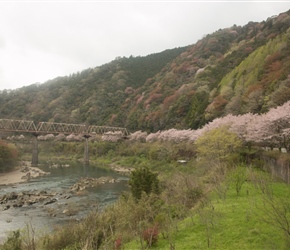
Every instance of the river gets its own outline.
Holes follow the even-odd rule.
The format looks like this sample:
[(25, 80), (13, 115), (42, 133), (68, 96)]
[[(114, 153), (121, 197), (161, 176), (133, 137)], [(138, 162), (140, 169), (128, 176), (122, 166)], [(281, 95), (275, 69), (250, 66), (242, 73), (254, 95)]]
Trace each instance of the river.
[[(77, 163), (69, 163), (69, 167), (51, 168), (45, 165), (40, 165), (39, 168), (52, 174), (32, 179), (28, 182), (5, 186), (0, 186), (0, 196), (11, 192), (40, 191), (54, 192), (60, 195), (67, 193), (72, 185), (76, 183), (81, 177), (91, 177), (96, 178), (103, 177), (111, 177), (118, 180), (116, 183), (106, 183), (93, 188), (89, 188), (84, 191), (77, 194), (69, 195), (68, 198), (63, 198), (52, 204), (45, 205), (40, 203), (16, 208), (12, 207), (8, 210), (0, 211), (0, 243), (7, 237), (7, 232), (25, 228), (29, 225), (37, 232), (36, 236), (52, 231), (57, 226), (65, 223), (71, 220), (78, 220), (90, 212), (97, 209), (101, 209), (117, 200), (120, 194), (128, 189), (127, 183), (128, 177), (119, 174), (110, 170), (101, 168), (97, 166), (83, 166), (82, 163)], [(64, 213), (65, 210), (74, 211), (70, 215)]]

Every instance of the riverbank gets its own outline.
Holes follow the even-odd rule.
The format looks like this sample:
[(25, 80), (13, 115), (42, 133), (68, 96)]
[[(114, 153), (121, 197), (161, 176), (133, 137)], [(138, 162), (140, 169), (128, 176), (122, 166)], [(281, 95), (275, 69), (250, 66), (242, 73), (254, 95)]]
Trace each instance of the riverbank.
[(111, 169), (116, 172), (124, 175), (130, 175), (130, 174), (132, 170), (133, 169), (129, 168), (123, 167), (114, 163), (110, 163), (112, 164), (109, 164), (110, 169)]
[(19, 183), (26, 182), (33, 178), (35, 178), (49, 174), (51, 174), (49, 172), (45, 172), (40, 169), (36, 167), (32, 167), (30, 163), (28, 162), (23, 162), (20, 164), (22, 165), (17, 167), (13, 170), (8, 172), (2, 173), (0, 173), (0, 186), (3, 185), (11, 185)]
[[(51, 172), (50, 175), (39, 177), (28, 182), (20, 177), (16, 178), (15, 171), (4, 174), (0, 173), (1, 179), (5, 177), (6, 182), (12, 183), (11, 174), (14, 179), (14, 184), (0, 186), (0, 245), (6, 241), (10, 232), (18, 230), (26, 229), (28, 225), (32, 225), (33, 229), (37, 232), (37, 236), (51, 232), (56, 228), (71, 222), (80, 220), (93, 211), (98, 209), (102, 209), (116, 201), (122, 192), (128, 190), (127, 182), (127, 178), (120, 174), (112, 171), (108, 171), (108, 168), (100, 168), (93, 164), (85, 168), (81, 162), (69, 162), (69, 167), (65, 166), (54, 167), (50, 168), (49, 163), (39, 167), (47, 172)], [(99, 179), (98, 185), (92, 185), (89, 181), (87, 186), (80, 186), (82, 190), (72, 190), (74, 185), (83, 179), (87, 180), (88, 178)], [(23, 173), (19, 173), (19, 169), (15, 169), (21, 177)], [(21, 163), (20, 169), (27, 166)], [(1, 181), (0, 185), (5, 182)], [(106, 178), (107, 182), (102, 178)]]

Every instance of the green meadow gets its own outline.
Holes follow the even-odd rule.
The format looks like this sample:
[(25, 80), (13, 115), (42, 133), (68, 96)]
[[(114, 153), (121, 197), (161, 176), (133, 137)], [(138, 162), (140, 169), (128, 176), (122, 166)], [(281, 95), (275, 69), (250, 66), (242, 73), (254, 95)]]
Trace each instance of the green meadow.
[[(220, 191), (214, 190), (210, 192), (208, 196), (190, 211), (190, 215), (186, 218), (172, 227), (172, 231), (165, 235), (160, 234), (157, 242), (151, 249), (224, 249), (289, 249), (289, 237), (290, 201), (289, 199), (290, 189), (288, 185), (278, 180), (273, 180), (265, 173), (255, 170), (247, 170), (247, 180), (242, 186), (239, 196), (235, 187), (235, 183), (230, 183), (227, 187), (225, 197), (220, 197)], [(141, 249), (140, 239), (137, 239), (125, 245), (123, 249)]]

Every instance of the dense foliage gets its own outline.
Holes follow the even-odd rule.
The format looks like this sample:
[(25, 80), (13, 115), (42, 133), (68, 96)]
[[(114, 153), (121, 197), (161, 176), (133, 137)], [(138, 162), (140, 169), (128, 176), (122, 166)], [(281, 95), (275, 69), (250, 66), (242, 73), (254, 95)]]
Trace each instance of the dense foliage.
[(160, 192), (159, 181), (157, 176), (158, 174), (151, 172), (147, 167), (143, 167), (143, 168), (136, 169), (133, 171), (131, 173), (129, 181), (129, 184), (131, 192), (134, 198), (138, 199), (142, 199), (141, 198), (143, 192), (147, 194), (148, 195), (151, 193), (159, 194)]
[(13, 145), (9, 144), (8, 144), (4, 141), (0, 140), (0, 172), (8, 170), (12, 168), (15, 164), (17, 160), (17, 151), (15, 147)]
[(282, 104), (290, 99), (290, 80), (289, 76), (290, 64), (290, 10), (277, 16), (269, 18), (261, 23), (255, 22), (250, 22), (243, 27), (235, 25), (229, 28), (219, 30), (206, 36), (193, 45), (186, 47), (167, 50), (163, 52), (142, 57), (117, 58), (113, 61), (99, 67), (84, 70), (70, 76), (60, 77), (41, 84), (35, 84), (15, 90), (5, 90), (0, 93), (0, 118), (27, 119), (37, 121), (47, 121), (119, 126), (128, 128), (132, 132), (139, 130), (150, 132), (172, 128), (181, 129), (198, 128), (215, 118), (229, 114), (262, 113)]
[[(231, 113), (236, 115), (251, 112), (258, 113), (266, 111), (270, 107), (280, 105), (289, 99), (288, 91), (289, 77), (289, 26), (290, 18), (288, 12), (261, 23), (250, 22), (243, 27), (233, 26), (227, 29), (219, 30), (205, 37), (189, 48), (167, 66), (167, 70), (159, 73), (153, 79), (149, 79), (141, 89), (139, 93), (139, 98), (130, 112), (129, 117), (138, 124), (137, 129), (153, 131), (168, 129), (174, 127), (178, 129), (183, 128), (197, 128), (218, 117)], [(278, 98), (278, 93), (284, 92), (282, 99)]]
[[(0, 110), (1, 118), (8, 118), (34, 120), (35, 122), (42, 121), (48, 121), (74, 123), (85, 123), (99, 125), (108, 125), (123, 126), (126, 113), (125, 102), (128, 97), (145, 82), (148, 78), (152, 77), (157, 73), (170, 61), (187, 48), (183, 47), (164, 51), (160, 53), (152, 54), (145, 57), (135, 57), (123, 58), (119, 57), (111, 62), (95, 68), (90, 68), (74, 74), (50, 80), (43, 84), (35, 84), (15, 90), (5, 90), (0, 93)], [(118, 113), (123, 116), (118, 118), (116, 116)]]

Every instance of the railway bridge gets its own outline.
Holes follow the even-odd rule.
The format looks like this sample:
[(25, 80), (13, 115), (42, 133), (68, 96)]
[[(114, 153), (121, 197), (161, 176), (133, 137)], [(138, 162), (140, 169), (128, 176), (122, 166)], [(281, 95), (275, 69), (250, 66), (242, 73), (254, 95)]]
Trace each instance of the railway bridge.
[(9, 132), (14, 132), (29, 133), (34, 136), (32, 154), (32, 165), (38, 165), (38, 143), (37, 136), (44, 134), (59, 134), (61, 133), (67, 135), (73, 134), (76, 135), (81, 135), (85, 138), (84, 157), (84, 163), (89, 165), (89, 157), (88, 138), (96, 134), (104, 134), (110, 132), (120, 132), (124, 137), (128, 135), (128, 132), (126, 128), (117, 127), (101, 126), (90, 125), (78, 124), (58, 123), (50, 122), (40, 122), (36, 124), (34, 121), (24, 120), (0, 119), (0, 131)]

